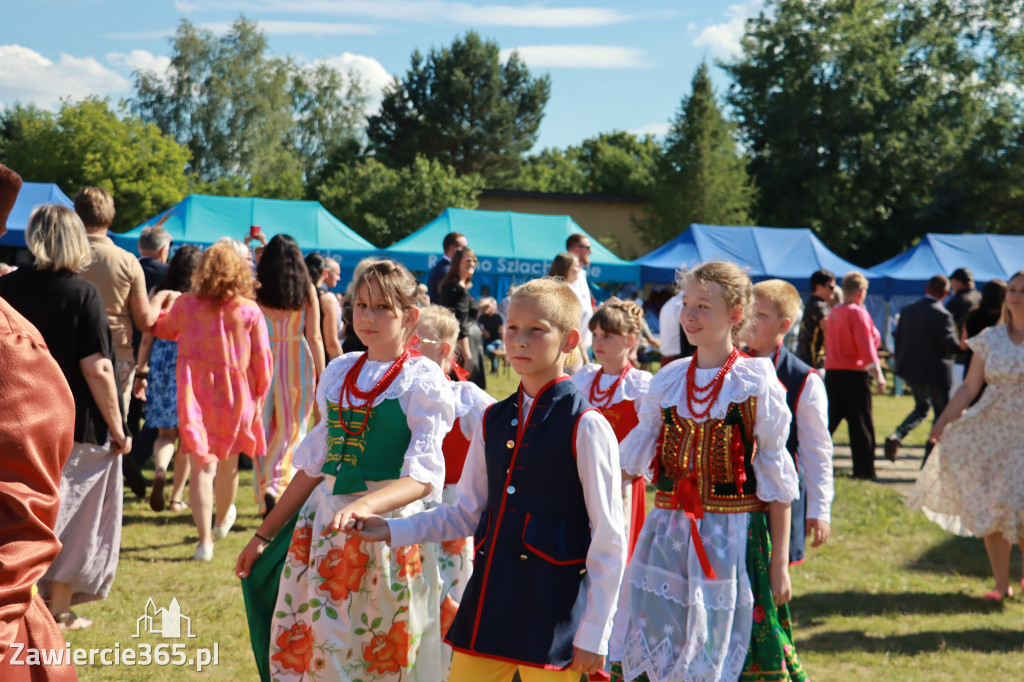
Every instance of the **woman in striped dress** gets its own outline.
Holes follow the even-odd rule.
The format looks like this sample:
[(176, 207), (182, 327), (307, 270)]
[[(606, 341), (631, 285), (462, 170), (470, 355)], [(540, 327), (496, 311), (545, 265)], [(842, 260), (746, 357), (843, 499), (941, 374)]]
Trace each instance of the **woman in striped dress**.
[(260, 513), (265, 516), (290, 482), (293, 473), (292, 458), (296, 446), (306, 433), (313, 410), (316, 382), (324, 367), (324, 355), (316, 293), (298, 245), (289, 235), (279, 234), (270, 240), (257, 267), (257, 279), (260, 284), (256, 297), (266, 319), (273, 353), (273, 383), (265, 405), (263, 417), (267, 443), (266, 455), (254, 459), (256, 498)]

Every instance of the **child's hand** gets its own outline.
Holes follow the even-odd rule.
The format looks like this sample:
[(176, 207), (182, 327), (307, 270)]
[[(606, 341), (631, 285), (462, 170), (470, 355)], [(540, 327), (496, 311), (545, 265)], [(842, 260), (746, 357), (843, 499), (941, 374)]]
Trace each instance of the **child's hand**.
[(390, 542), (391, 538), (391, 533), (390, 528), (387, 522), (383, 517), (375, 515), (365, 515), (354, 513), (353, 517), (355, 524), (350, 530), (346, 531), (348, 534), (370, 542)]
[(366, 509), (361, 501), (356, 501), (336, 513), (325, 529), (328, 532), (333, 531), (349, 533), (355, 527), (357, 520), (355, 517), (364, 518), (372, 515), (370, 511)]
[(811, 547), (818, 547), (824, 544), (828, 539), (830, 535), (830, 524), (824, 521), (809, 518), (806, 522), (805, 527), (805, 535), (809, 537), (813, 535)]
[(587, 651), (574, 646), (574, 657), (567, 670), (574, 670), (589, 674), (602, 671), (605, 665), (605, 656)]
[(268, 544), (253, 536), (240, 554), (236, 563), (236, 575), (240, 578), (244, 578), (248, 576), (252, 566), (262, 553)]
[(791, 599), (792, 595), (792, 590), (787, 561), (783, 560), (778, 562), (773, 561), (769, 569), (770, 583), (774, 604), (778, 606), (788, 603)]

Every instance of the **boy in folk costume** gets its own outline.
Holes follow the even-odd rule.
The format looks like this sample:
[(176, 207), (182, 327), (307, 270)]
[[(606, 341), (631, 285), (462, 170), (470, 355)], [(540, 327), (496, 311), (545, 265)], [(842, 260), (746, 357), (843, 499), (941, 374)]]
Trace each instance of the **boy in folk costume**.
[(617, 440), (607, 421), (586, 400), (564, 372), (565, 360), (578, 347), (580, 308), (570, 288), (549, 278), (529, 282), (513, 291), (507, 318), (505, 345), (510, 363), (523, 380), (516, 394), (487, 408), (483, 424), (473, 438), (459, 485), (457, 502), (402, 520), (357, 515), (351, 531), (367, 539), (388, 540), (394, 544), (445, 540), (474, 534), (476, 566), (446, 639), (455, 650), (450, 679), (454, 682), (506, 681), (518, 670), (524, 682), (556, 680), (577, 682), (580, 672), (593, 673), (603, 669), (611, 627), (611, 619), (626, 557)]
[(823, 382), (818, 373), (783, 346), (783, 339), (801, 312), (800, 298), (795, 286), (775, 278), (754, 285), (754, 318), (747, 337), (747, 349), (752, 356), (770, 358), (777, 374), (787, 392), (786, 401), (792, 415), (787, 449), (794, 458), (800, 481), (800, 496), (791, 506), (790, 564), (801, 563), (804, 559), (806, 536), (813, 536), (812, 547), (818, 547), (826, 542), (830, 534), (830, 508), (834, 493), (832, 458), (833, 446), (828, 429), (827, 398)]

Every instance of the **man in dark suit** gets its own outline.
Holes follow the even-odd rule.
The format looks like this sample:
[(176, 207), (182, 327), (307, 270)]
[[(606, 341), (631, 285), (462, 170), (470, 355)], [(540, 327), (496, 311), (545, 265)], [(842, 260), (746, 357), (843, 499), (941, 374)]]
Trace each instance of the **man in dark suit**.
[[(900, 312), (900, 319), (894, 335), (895, 347), (896, 374), (905, 380), (910, 387), (915, 403), (913, 410), (885, 441), (885, 455), (891, 461), (895, 461), (900, 443), (905, 436), (925, 419), (931, 407), (936, 420), (948, 403), (952, 380), (953, 356), (960, 349), (952, 315), (941, 303), (949, 291), (949, 281), (944, 275), (935, 275), (926, 285), (924, 298), (903, 308)], [(926, 459), (934, 444), (929, 442), (924, 453)]]
[[(970, 312), (978, 307), (981, 301), (981, 293), (976, 289), (971, 271), (966, 268), (958, 268), (950, 275), (950, 286), (952, 295), (947, 303), (946, 308), (953, 317), (956, 330), (957, 338), (962, 338), (967, 316)], [(970, 350), (959, 350), (954, 357), (953, 382), (953, 390), (963, 381), (971, 354)]]
[(448, 272), (454, 253), (459, 249), (468, 245), (466, 237), (460, 233), (452, 232), (446, 235), (443, 241), (443, 255), (437, 262), (429, 274), (427, 282), (427, 292), (432, 304), (440, 301), (440, 294), (438, 286)]

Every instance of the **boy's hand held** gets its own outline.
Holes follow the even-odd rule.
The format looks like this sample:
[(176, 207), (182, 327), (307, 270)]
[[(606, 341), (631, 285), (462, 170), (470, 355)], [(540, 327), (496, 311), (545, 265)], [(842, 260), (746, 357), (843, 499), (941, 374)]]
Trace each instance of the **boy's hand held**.
[(390, 542), (391, 538), (391, 530), (386, 520), (381, 516), (357, 513), (353, 515), (355, 523), (353, 528), (344, 532), (366, 541), (373, 542)]
[(568, 668), (570, 670), (580, 671), (588, 674), (604, 670), (605, 660), (605, 656), (584, 650), (574, 646), (574, 657)]

